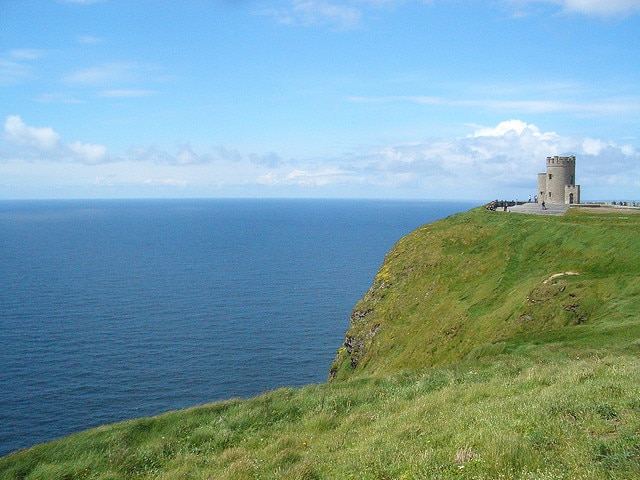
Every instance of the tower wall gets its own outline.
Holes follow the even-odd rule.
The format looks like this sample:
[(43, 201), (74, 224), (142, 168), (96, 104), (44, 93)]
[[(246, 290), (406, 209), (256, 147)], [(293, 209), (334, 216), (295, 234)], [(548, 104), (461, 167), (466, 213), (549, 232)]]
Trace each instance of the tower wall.
[(580, 204), (580, 185), (567, 185), (565, 188), (565, 204)]
[[(545, 201), (549, 203), (569, 203), (567, 196), (566, 186), (575, 187), (575, 156), (565, 157), (553, 156), (555, 157), (547, 157), (546, 162), (546, 190)], [(578, 200), (574, 199), (574, 203), (579, 203), (579, 193)], [(540, 185), (540, 177), (539, 179), (539, 187)]]
[(537, 200), (540, 204), (543, 201), (547, 201), (546, 195), (547, 189), (547, 182), (546, 184), (547, 174), (545, 173), (538, 173), (538, 183)]

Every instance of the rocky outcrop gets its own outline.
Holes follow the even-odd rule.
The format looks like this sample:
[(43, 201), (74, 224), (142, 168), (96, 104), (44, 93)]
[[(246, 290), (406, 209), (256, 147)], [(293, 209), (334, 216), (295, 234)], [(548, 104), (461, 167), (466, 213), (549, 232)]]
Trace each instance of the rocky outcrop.
[(356, 368), (360, 360), (364, 356), (365, 350), (365, 345), (362, 339), (352, 337), (347, 335), (344, 342), (344, 346), (346, 350), (350, 357), (350, 364), (353, 369)]

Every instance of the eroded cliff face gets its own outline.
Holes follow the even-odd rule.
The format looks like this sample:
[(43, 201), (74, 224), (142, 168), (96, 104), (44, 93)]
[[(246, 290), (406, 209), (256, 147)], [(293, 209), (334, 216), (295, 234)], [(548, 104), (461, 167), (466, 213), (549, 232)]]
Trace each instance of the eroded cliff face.
[[(451, 339), (451, 333), (459, 330), (456, 325), (462, 320), (463, 315), (457, 307), (450, 308), (452, 296), (457, 294), (447, 291), (452, 272), (460, 268), (460, 258), (455, 247), (463, 237), (466, 244), (473, 235), (485, 236), (486, 232), (474, 233), (476, 229), (467, 222), (455, 222), (455, 216), (419, 228), (399, 240), (386, 256), (374, 279), (372, 286), (355, 306), (350, 316), (350, 327), (330, 369), (329, 380), (349, 378), (354, 372), (382, 372), (395, 370), (409, 357), (416, 357), (408, 362), (428, 366), (436, 361), (430, 358), (425, 361), (423, 349), (433, 335), (439, 335)], [(445, 321), (440, 321), (445, 309), (449, 316)], [(449, 341), (447, 348), (454, 348), (453, 342)], [(474, 273), (468, 268), (468, 276)]]
[[(371, 343), (381, 325), (376, 324), (366, 332), (364, 336), (357, 334), (355, 330), (351, 327), (346, 335), (343, 344), (338, 353), (331, 367), (329, 374), (329, 382), (335, 379), (341, 364), (345, 363), (347, 358), (350, 369), (355, 370), (364, 356), (367, 349), (367, 343)], [(350, 317), (350, 324), (352, 327), (366, 321), (366, 317), (372, 310), (369, 309), (364, 311), (355, 308)]]
[(450, 364), (497, 351), (509, 342), (542, 332), (571, 328), (588, 323), (599, 315), (614, 284), (621, 282), (615, 268), (625, 269), (626, 262), (637, 258), (637, 252), (628, 252), (633, 229), (608, 232), (605, 242), (597, 224), (569, 217), (549, 218), (530, 215), (504, 215), (476, 209), (422, 227), (402, 238), (387, 255), (369, 290), (355, 306), (350, 316), (350, 327), (330, 369), (329, 380), (347, 379), (355, 374), (373, 375)]
[(362, 338), (353, 336), (348, 333), (345, 337), (343, 344), (339, 350), (330, 369), (328, 380), (333, 381), (338, 376), (338, 372), (347, 359), (349, 365), (352, 370), (356, 369), (361, 359), (364, 355), (366, 350), (365, 344)]
[(340, 371), (345, 374), (356, 369), (360, 364), (373, 340), (381, 328), (381, 324), (375, 321), (375, 314), (378, 303), (384, 296), (385, 291), (390, 287), (387, 260), (393, 253), (393, 249), (387, 256), (382, 266), (374, 279), (374, 283), (364, 296), (355, 306), (350, 316), (350, 327), (340, 348), (331, 366), (328, 379), (331, 381), (337, 378)]

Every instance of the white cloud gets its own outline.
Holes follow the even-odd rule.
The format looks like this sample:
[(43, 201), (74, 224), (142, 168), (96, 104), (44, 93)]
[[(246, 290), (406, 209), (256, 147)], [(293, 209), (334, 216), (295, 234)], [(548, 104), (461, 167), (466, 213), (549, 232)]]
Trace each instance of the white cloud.
[(76, 39), (79, 43), (87, 45), (94, 45), (98, 44), (103, 43), (104, 40), (102, 38), (93, 36), (91, 35), (80, 35), (76, 37)]
[(256, 183), (260, 185), (275, 186), (276, 186), (282, 183), (276, 174), (272, 172), (259, 176), (256, 180)]
[(337, 168), (324, 168), (317, 170), (311, 170), (295, 169), (288, 173), (282, 183), (306, 186), (323, 186), (338, 182), (339, 183), (344, 183), (347, 178), (351, 176), (350, 172), (345, 171)]
[(127, 158), (128, 158), (135, 162), (147, 162), (159, 164), (167, 163), (171, 163), (172, 156), (155, 146), (144, 147), (136, 146), (129, 149), (127, 153)]
[(0, 86), (5, 86), (18, 84), (32, 77), (33, 71), (31, 67), (22, 63), (17, 62), (0, 58)]
[(34, 61), (46, 56), (47, 52), (44, 50), (21, 48), (19, 49), (13, 49), (0, 55), (0, 86), (5, 86), (19, 84), (31, 79), (35, 77), (35, 72), (34, 67), (30, 64)]
[(350, 29), (358, 26), (362, 16), (362, 11), (358, 8), (345, 2), (321, 0), (293, 0), (282, 8), (268, 8), (258, 11), (257, 14), (270, 16), (276, 19), (280, 24), (309, 26), (316, 25), (335, 27), (341, 29)]
[(216, 158), (222, 161), (227, 161), (233, 163), (237, 163), (243, 160), (243, 156), (238, 150), (229, 148), (224, 146), (218, 146), (214, 148), (214, 154)]
[(52, 151), (60, 147), (60, 137), (51, 127), (32, 127), (25, 124), (22, 120), (20, 116), (8, 116), (5, 122), (4, 129), (7, 139), (11, 142), (22, 146), (31, 147), (39, 150)]
[(565, 10), (570, 12), (574, 12), (591, 15), (606, 16), (631, 14), (640, 11), (640, 0), (555, 0), (554, 3), (560, 3)]
[(281, 165), (282, 165), (283, 161), (280, 156), (273, 152), (268, 153), (263, 155), (254, 154), (248, 155), (251, 162), (258, 165), (262, 165), (272, 169), (276, 168)]
[(154, 95), (158, 93), (157, 91), (153, 90), (127, 90), (121, 89), (119, 90), (107, 90), (100, 93), (99, 95), (103, 97), (110, 98), (130, 98), (145, 97)]
[(122, 158), (109, 157), (106, 146), (76, 141), (65, 143), (51, 127), (29, 127), (19, 116), (9, 116), (5, 122), (3, 139), (9, 144), (0, 146), (0, 158), (11, 163), (37, 161), (44, 166), (64, 162), (69, 169), (91, 166), (104, 184), (162, 186), (177, 186), (185, 189), (187, 195), (194, 188), (205, 189), (200, 191), (221, 191), (226, 188), (249, 195), (257, 191), (286, 196), (291, 192), (303, 193), (313, 188), (314, 195), (341, 196), (377, 196), (477, 199), (522, 198), (535, 193), (538, 172), (544, 170), (546, 156), (577, 155), (577, 180), (582, 186), (584, 199), (619, 197), (640, 183), (640, 153), (631, 143), (622, 145), (601, 138), (565, 136), (516, 118), (503, 121), (491, 126), (471, 125), (468, 134), (461, 137), (363, 148), (333, 158), (284, 160), (275, 152), (244, 154), (235, 149), (219, 146), (203, 152), (187, 144), (171, 152), (156, 146), (131, 148)]
[(80, 104), (84, 102), (66, 93), (47, 93), (39, 96), (34, 99), (36, 102), (43, 103), (66, 104)]
[[(625, 16), (640, 12), (640, 0), (508, 0), (509, 3), (518, 7), (539, 4), (549, 4), (559, 6), (564, 12), (578, 14), (606, 17), (619, 16)], [(525, 15), (524, 11), (519, 10), (519, 14)]]
[(79, 70), (67, 76), (65, 81), (72, 83), (90, 85), (102, 84), (121, 81), (130, 79), (132, 71), (134, 67), (130, 64), (122, 63), (108, 63)]
[(521, 135), (524, 130), (528, 128), (536, 133), (539, 133), (539, 129), (535, 126), (531, 126), (520, 120), (509, 120), (500, 123), (495, 127), (482, 127), (475, 131), (472, 137), (500, 137), (510, 132), (512, 132)]
[(43, 161), (67, 161), (88, 164), (102, 163), (109, 160), (106, 147), (104, 145), (84, 143), (78, 141), (62, 144), (60, 135), (51, 127), (35, 127), (25, 124), (19, 115), (7, 116), (4, 126), (4, 138), (11, 144), (21, 147), (16, 156)]
[(157, 95), (158, 91), (154, 89), (146, 88), (149, 84), (165, 80), (159, 73), (161, 69), (153, 65), (135, 62), (109, 62), (75, 70), (63, 77), (62, 81), (70, 87), (95, 88), (98, 97), (119, 99), (128, 98), (142, 98)]
[(478, 108), (490, 111), (532, 113), (532, 114), (565, 112), (583, 115), (614, 115), (634, 113), (640, 109), (640, 97), (631, 97), (609, 98), (604, 100), (596, 99), (584, 102), (560, 100), (514, 99), (491, 99), (491, 98), (455, 100), (444, 97), (416, 95), (418, 96), (393, 96), (371, 97), (356, 96), (348, 97), (348, 101), (358, 103), (386, 103), (405, 102), (425, 105), (442, 106), (461, 108)]
[[(171, 153), (156, 146), (144, 147), (132, 147), (126, 155), (126, 159), (140, 163), (151, 163), (159, 165), (187, 166), (209, 164), (217, 161), (223, 158), (215, 154), (202, 154), (196, 153), (190, 145), (184, 145), (176, 153)], [(227, 154), (223, 148), (223, 154)]]
[(360, 10), (349, 6), (332, 3), (322, 0), (298, 0), (294, 2), (293, 11), (295, 16), (306, 24), (326, 23), (346, 28), (356, 27), (360, 20), (361, 14)]
[(71, 152), (73, 159), (81, 161), (82, 163), (95, 164), (103, 162), (107, 157), (107, 149), (105, 146), (97, 144), (90, 144), (78, 142), (73, 142), (66, 145), (70, 153)]
[(9, 55), (13, 58), (17, 60), (36, 60), (43, 57), (46, 53), (42, 50), (32, 49), (14, 49), (9, 52)]
[(463, 138), (379, 147), (362, 152), (351, 159), (355, 175), (364, 183), (395, 189), (410, 189), (445, 198), (458, 195), (462, 198), (516, 197), (520, 191), (520, 198), (535, 191), (538, 171), (544, 171), (546, 156), (573, 154), (578, 156), (578, 181), (583, 180), (585, 196), (589, 197), (589, 187), (597, 184), (612, 175), (625, 171), (626, 179), (623, 186), (640, 179), (640, 157), (632, 146), (585, 137), (565, 137), (552, 131), (544, 132), (535, 125), (516, 119), (511, 119), (489, 127), (475, 127), (474, 131)]
[(582, 145), (582, 150), (584, 154), (595, 156), (599, 155), (607, 145), (602, 140), (598, 139), (588, 138), (584, 138)]
[(146, 78), (147, 74), (154, 69), (152, 67), (133, 62), (109, 62), (78, 70), (66, 76), (65, 81), (69, 83), (88, 86), (100, 86), (118, 84), (139, 80), (141, 78)]
[(97, 3), (104, 1), (105, 0), (61, 0), (65, 3), (80, 4), (84, 4), (86, 5), (90, 4)]
[(160, 186), (175, 186), (183, 188), (187, 186), (189, 182), (185, 180), (172, 178), (148, 178), (141, 182), (147, 185)]
[(352, 171), (336, 167), (328, 167), (320, 165), (309, 164), (302, 168), (292, 168), (288, 167), (276, 172), (270, 172), (258, 176), (255, 181), (259, 184), (274, 187), (308, 187), (315, 188), (349, 184), (353, 185), (358, 182)]
[[(271, 16), (279, 23), (289, 25), (316, 26), (328, 26), (343, 29), (351, 29), (360, 26), (367, 7), (379, 8), (381, 7), (394, 8), (406, 3), (411, 0), (288, 0), (282, 7), (264, 8), (255, 13), (262, 15)], [(556, 6), (568, 13), (606, 17), (619, 16), (625, 16), (640, 12), (640, 0), (505, 0), (517, 9), (516, 16), (525, 16), (526, 12), (522, 10), (528, 6), (548, 4)], [(421, 3), (431, 3), (444, 0), (412, 0)]]

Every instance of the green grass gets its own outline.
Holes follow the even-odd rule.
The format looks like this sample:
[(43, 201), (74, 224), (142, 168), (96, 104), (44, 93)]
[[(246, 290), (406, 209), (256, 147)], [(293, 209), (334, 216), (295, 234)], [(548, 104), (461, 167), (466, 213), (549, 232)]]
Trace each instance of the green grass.
[[(295, 389), (281, 389), (247, 400), (233, 400), (102, 427), (0, 458), (0, 479), (105, 479), (128, 478), (188, 479), (399, 479), (430, 478), (519, 479), (636, 479), (640, 470), (640, 292), (640, 215), (597, 215), (572, 211), (562, 218), (551, 218), (489, 212), (478, 209), (423, 227), (402, 239), (387, 256), (369, 292), (355, 308), (349, 333), (351, 353), (342, 346), (332, 368), (332, 382)], [(578, 272), (547, 281), (554, 273)]]
[[(640, 289), (640, 215), (592, 214), (572, 210), (563, 217), (546, 217), (506, 214), (477, 209), (423, 227), (400, 240), (386, 258), (370, 290), (355, 307), (348, 336), (354, 348), (342, 349), (332, 368), (336, 378), (343, 379), (354, 375), (384, 373), (449, 364), (483, 352), (495, 350), (497, 344), (511, 349), (523, 339), (527, 344), (540, 335), (558, 335), (572, 338), (573, 343), (583, 337), (587, 348), (605, 320), (613, 341), (621, 335), (640, 333), (640, 305), (636, 297)], [(580, 274), (561, 276), (547, 281), (553, 275), (566, 272)]]

